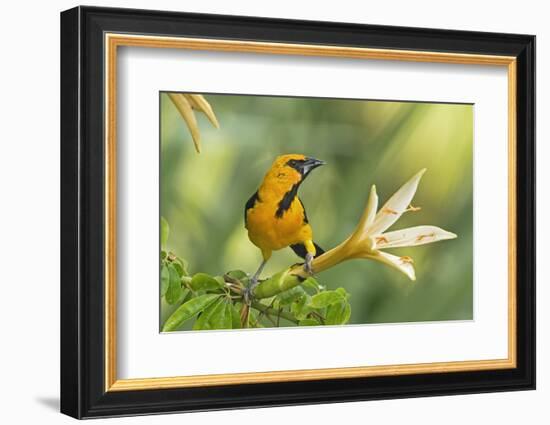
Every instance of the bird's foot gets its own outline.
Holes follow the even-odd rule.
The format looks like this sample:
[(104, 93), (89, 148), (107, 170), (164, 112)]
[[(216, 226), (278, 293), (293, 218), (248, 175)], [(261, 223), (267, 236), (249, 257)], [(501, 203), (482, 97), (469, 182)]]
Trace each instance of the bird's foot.
[(254, 296), (253, 295), (253, 291), (256, 286), (257, 286), (258, 282), (258, 278), (254, 275), (250, 280), (250, 282), (248, 286), (244, 289), (243, 297), (245, 302), (245, 304), (250, 304)]
[(250, 305), (252, 297), (252, 291), (250, 287), (246, 287), (243, 292), (243, 298), (244, 304), (249, 305)]
[(308, 253), (307, 253), (305, 258), (304, 269), (307, 274), (311, 275), (315, 274), (314, 273), (312, 266), (312, 262), (314, 257), (312, 254)]

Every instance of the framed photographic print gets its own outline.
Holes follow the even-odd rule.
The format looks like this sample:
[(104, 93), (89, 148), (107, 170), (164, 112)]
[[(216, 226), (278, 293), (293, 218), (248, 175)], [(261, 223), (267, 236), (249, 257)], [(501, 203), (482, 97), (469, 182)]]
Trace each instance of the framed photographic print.
[(61, 412), (79, 418), (529, 389), (535, 387), (535, 329), (534, 36), (86, 7), (78, 7), (61, 13), (61, 164), (62, 215), (61, 348)]

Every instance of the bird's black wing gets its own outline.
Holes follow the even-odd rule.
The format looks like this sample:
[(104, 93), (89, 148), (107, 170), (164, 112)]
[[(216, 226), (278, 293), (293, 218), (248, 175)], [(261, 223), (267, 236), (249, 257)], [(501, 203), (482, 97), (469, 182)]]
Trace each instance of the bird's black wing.
[(293, 185), (291, 189), (284, 194), (283, 198), (279, 201), (277, 209), (275, 215), (278, 218), (282, 218), (284, 214), (290, 207), (294, 199), (297, 195), (297, 192), (299, 187), (299, 183)]
[[(300, 243), (301, 244), (296, 244), (290, 245), (291, 249), (300, 257), (304, 259), (305, 259), (307, 252), (306, 248), (304, 244)], [(325, 251), (315, 243), (314, 244), (314, 245), (316, 249), (316, 253), (315, 257), (322, 255)]]
[(298, 199), (302, 207), (303, 211), (303, 220), (305, 223), (309, 223), (309, 222), (305, 208), (305, 205), (304, 207), (303, 203), (299, 197), (298, 198)]
[[(307, 252), (306, 248), (304, 244), (299, 243), (299, 244), (290, 245), (291, 249), (300, 257), (305, 259)], [(304, 223), (309, 223), (309, 222), (305, 208), (300, 198), (298, 196), (298, 199), (302, 207), (303, 211), (303, 219)], [(314, 242), (314, 244), (316, 251), (316, 255), (314, 256), (319, 256), (325, 252), (321, 247)]]
[(257, 190), (249, 199), (246, 203), (245, 205), (244, 216), (244, 220), (245, 226), (246, 228), (247, 220), (247, 214), (248, 210), (253, 208), (257, 202), (261, 202), (259, 197), (258, 192)]

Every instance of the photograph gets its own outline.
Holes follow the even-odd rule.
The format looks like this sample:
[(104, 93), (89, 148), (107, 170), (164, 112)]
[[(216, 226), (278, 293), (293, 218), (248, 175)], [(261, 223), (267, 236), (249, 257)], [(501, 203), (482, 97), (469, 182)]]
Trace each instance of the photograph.
[(417, 102), (413, 100), (351, 99), (181, 92), (159, 92), (160, 147), (160, 260), (159, 277), (160, 303), (160, 332), (289, 327), (360, 325), (415, 322), (473, 321), (473, 218), (474, 104)]

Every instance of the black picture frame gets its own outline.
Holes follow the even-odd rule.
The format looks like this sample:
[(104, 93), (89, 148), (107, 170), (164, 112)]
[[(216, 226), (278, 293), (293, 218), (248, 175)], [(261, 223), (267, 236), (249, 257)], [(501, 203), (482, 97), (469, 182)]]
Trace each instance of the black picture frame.
[[(77, 7), (61, 13), (61, 413), (80, 418), (320, 403), (535, 389), (535, 37), (530, 35), (490, 33), (305, 21), (123, 9)], [(104, 36), (106, 32), (129, 33), (272, 42), (460, 53), (515, 56), (517, 60), (517, 307), (517, 367), (512, 369), (288, 382), (132, 391), (105, 392), (104, 296), (105, 244), (104, 196), (105, 154), (102, 141), (104, 136)]]

